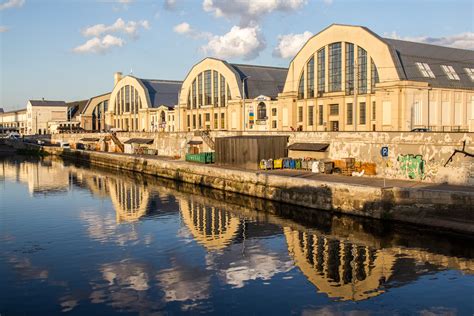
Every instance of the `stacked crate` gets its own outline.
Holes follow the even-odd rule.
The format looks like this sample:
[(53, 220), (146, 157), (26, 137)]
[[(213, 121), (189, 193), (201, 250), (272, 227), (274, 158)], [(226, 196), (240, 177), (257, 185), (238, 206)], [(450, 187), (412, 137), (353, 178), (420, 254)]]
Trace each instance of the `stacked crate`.
[(342, 174), (347, 176), (351, 176), (353, 174), (351, 173), (355, 171), (355, 158), (344, 158), (340, 160), (342, 161), (342, 163), (341, 168), (342, 166), (341, 171)]

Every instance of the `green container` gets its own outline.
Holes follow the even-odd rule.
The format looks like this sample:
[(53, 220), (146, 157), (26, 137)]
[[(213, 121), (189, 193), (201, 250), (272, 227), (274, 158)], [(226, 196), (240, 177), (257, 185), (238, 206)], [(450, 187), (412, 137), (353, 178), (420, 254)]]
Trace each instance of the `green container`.
[(213, 152), (205, 152), (207, 153), (191, 154), (186, 154), (185, 160), (187, 161), (194, 162), (203, 163), (205, 164), (210, 163), (214, 163), (215, 160)]

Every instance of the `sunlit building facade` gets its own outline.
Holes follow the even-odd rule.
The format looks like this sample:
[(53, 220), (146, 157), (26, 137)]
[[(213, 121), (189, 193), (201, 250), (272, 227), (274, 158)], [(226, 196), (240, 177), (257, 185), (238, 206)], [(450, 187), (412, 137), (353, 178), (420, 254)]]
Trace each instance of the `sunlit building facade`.
[(177, 130), (174, 107), (178, 102), (178, 96), (182, 82), (178, 81), (164, 80), (154, 80), (142, 79), (131, 76), (122, 77), (122, 73), (116, 73), (114, 88), (110, 95), (107, 108), (105, 123), (107, 127), (119, 129), (123, 131), (133, 131), (156, 132), (163, 131), (172, 132)]
[(284, 114), (279, 122), (283, 130), (297, 129), (308, 131), (402, 131), (420, 128), (428, 128), (438, 131), (463, 131), (474, 130), (474, 51), (382, 38), (365, 27), (334, 24), (310, 38), (290, 63), (284, 90), (279, 97), (279, 110)]
[(282, 91), (287, 72), (286, 68), (271, 67), (250, 65), (231, 64), (225, 61), (213, 58), (207, 58), (193, 66), (183, 82), (179, 100), (179, 114), (180, 130), (184, 131), (205, 130), (268, 130), (271, 126), (271, 114), (277, 106), (277, 95)]

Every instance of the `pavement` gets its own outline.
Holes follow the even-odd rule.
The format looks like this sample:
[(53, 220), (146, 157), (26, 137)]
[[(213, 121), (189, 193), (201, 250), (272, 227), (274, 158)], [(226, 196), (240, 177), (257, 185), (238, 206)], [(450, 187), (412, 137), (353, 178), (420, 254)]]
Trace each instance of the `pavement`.
[(312, 173), (311, 171), (286, 169), (276, 169), (274, 170), (260, 170), (257, 172), (272, 174), (282, 176), (308, 179), (329, 182), (351, 184), (383, 188), (386, 187), (414, 188), (434, 190), (445, 191), (472, 192), (474, 193), (474, 186), (458, 185), (453, 185), (445, 183), (433, 183), (409, 180), (384, 179), (379, 177), (365, 176), (360, 177), (331, 174)]

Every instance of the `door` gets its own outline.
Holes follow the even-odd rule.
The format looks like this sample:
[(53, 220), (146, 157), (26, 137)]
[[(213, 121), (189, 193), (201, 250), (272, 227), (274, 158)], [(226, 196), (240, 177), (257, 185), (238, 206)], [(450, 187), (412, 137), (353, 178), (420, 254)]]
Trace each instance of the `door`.
[(331, 124), (331, 131), (339, 131), (339, 121), (332, 121), (330, 122)]

